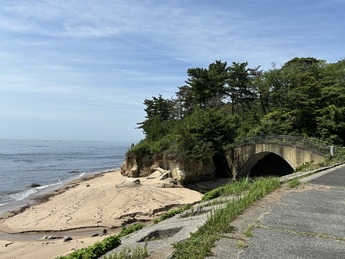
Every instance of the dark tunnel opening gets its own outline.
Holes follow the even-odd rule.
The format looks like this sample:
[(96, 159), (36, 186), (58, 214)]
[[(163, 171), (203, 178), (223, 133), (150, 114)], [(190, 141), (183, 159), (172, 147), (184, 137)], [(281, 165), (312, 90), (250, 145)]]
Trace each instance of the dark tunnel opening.
[(213, 158), (213, 162), (215, 166), (215, 177), (218, 178), (228, 178), (232, 177), (232, 173), (227, 160), (225, 156), (214, 156)]
[(269, 153), (263, 157), (254, 165), (250, 171), (249, 175), (250, 177), (269, 176), (274, 176), (278, 177), (293, 173), (294, 169), (281, 157), (273, 153)]

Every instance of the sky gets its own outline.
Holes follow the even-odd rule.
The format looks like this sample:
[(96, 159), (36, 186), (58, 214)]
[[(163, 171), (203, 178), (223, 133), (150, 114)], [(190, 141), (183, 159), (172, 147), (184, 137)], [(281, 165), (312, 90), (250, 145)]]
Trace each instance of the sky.
[(174, 97), (178, 87), (185, 84), (188, 68), (205, 67), (217, 60), (231, 62), (248, 62), (249, 67), (261, 66), (262, 70), (269, 70), (274, 63), (278, 67), (295, 57), (312, 57), (332, 62), (344, 59), (345, 29), (345, 0), (240, 0), (68, 0), (2, 0), (0, 11), (0, 139), (80, 140), (137, 142), (144, 137), (140, 129), (136, 129), (137, 123), (145, 120), (144, 101), (160, 94), (167, 99)]

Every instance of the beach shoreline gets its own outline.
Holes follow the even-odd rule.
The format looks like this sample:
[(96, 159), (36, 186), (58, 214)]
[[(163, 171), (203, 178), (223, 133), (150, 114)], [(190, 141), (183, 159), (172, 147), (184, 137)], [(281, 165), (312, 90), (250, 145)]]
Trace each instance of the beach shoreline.
[[(192, 204), (200, 201), (202, 194), (186, 188), (158, 188), (155, 179), (140, 178), (140, 185), (136, 187), (116, 187), (128, 178), (121, 175), (119, 170), (112, 170), (94, 174), (90, 174), (67, 183), (60, 187), (44, 194), (31, 197), (33, 203), (22, 208), (5, 213), (0, 216), (0, 258), (52, 258), (92, 244), (102, 239), (100, 234), (105, 228), (109, 234), (118, 233), (122, 227), (129, 223), (138, 222), (148, 224), (171, 207), (187, 204)], [(68, 243), (61, 240), (43, 240), (42, 237), (47, 235), (58, 236), (70, 236), (74, 239)]]
[(73, 177), (66, 179), (62, 181), (58, 184), (52, 184), (44, 189), (40, 189), (36, 192), (32, 194), (28, 195), (28, 196), (21, 200), (14, 200), (0, 206), (0, 219), (6, 218), (11, 216), (11, 215), (20, 213), (34, 205), (37, 205), (46, 201), (53, 196), (57, 195), (69, 189), (74, 187), (80, 183), (87, 180), (102, 176), (103, 174), (110, 173), (120, 170), (118, 169), (108, 169), (106, 170), (98, 171), (87, 173), (83, 173), (83, 176), (79, 177)]

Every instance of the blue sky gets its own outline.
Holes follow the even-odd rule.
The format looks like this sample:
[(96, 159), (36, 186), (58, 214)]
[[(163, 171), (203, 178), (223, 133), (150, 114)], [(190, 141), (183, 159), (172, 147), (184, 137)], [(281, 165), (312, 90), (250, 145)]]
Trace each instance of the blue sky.
[(294, 57), (315, 57), (332, 63), (344, 58), (345, 30), (345, 0), (287, 0), (283, 1), (269, 0), (244, 1), (221, 0), (82, 0), (60, 1), (54, 0), (1, 0), (0, 16), (0, 139), (98, 140), (136, 142), (143, 137), (141, 131), (135, 128), (145, 117), (143, 101), (162, 94), (166, 98), (171, 98), (187, 78), (186, 72), (188, 68), (205, 67), (216, 60), (231, 62), (248, 62), (250, 67), (260, 66), (265, 70), (271, 68), (273, 61), (278, 67)]

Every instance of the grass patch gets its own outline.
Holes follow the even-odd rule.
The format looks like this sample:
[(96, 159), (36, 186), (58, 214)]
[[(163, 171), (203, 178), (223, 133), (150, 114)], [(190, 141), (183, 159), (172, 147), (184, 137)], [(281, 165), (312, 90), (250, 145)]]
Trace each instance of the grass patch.
[(240, 240), (240, 241), (237, 242), (237, 247), (240, 248), (244, 248), (248, 247), (248, 244), (245, 242)]
[(104, 257), (104, 259), (143, 259), (148, 257), (149, 255), (149, 254), (146, 243), (144, 247), (139, 246), (139, 245), (134, 249), (128, 248), (130, 247), (125, 247), (124, 249), (117, 253), (107, 256)]
[(254, 225), (250, 225), (246, 230), (243, 234), (247, 237), (252, 237), (253, 235), (253, 233), (252, 232), (255, 226)]
[[(106, 238), (100, 242), (96, 242), (96, 243), (90, 246), (85, 248), (79, 249), (68, 255), (58, 257), (58, 259), (83, 259), (85, 258), (90, 259), (94, 259), (98, 258), (117, 247), (121, 244), (121, 242), (120, 238), (123, 237), (140, 229), (145, 225), (139, 224), (134, 224), (133, 226), (127, 227), (122, 228), (121, 232), (117, 235), (110, 236)], [(123, 257), (126, 258), (128, 257)]]
[(137, 223), (135, 224), (134, 224), (128, 227), (123, 227), (121, 231), (118, 235), (119, 237), (123, 237), (139, 230), (143, 228), (144, 226), (143, 224)]
[(224, 186), (219, 187), (206, 193), (202, 198), (202, 201), (208, 201), (216, 198), (221, 196), (230, 195), (238, 195), (249, 188), (249, 182), (248, 178), (243, 178), (242, 180), (233, 182)]
[(297, 167), (295, 171), (298, 172), (302, 172), (314, 170), (320, 167), (320, 165), (316, 164), (312, 161), (310, 162), (305, 162), (301, 165)]
[(167, 212), (161, 215), (159, 219), (154, 220), (154, 224), (155, 222), (156, 224), (162, 221), (172, 217), (182, 212), (191, 208), (191, 205), (186, 205), (182, 206), (178, 208), (170, 210)]
[(97, 242), (93, 245), (85, 248), (79, 249), (68, 255), (58, 257), (58, 259), (82, 259), (86, 258), (90, 259), (94, 259), (98, 258), (106, 253), (119, 246), (121, 243), (119, 236), (115, 235), (106, 238), (100, 242)]
[(171, 258), (192, 258), (196, 259), (200, 258), (204, 258), (211, 255), (211, 250), (215, 242), (219, 239), (221, 234), (233, 232), (234, 228), (230, 223), (247, 208), (255, 202), (280, 186), (279, 178), (258, 178), (252, 183), (247, 182), (248, 186), (244, 189), (247, 189), (244, 195), (237, 200), (229, 201), (224, 208), (216, 210), (202, 227), (200, 227), (198, 231), (194, 233), (187, 239), (174, 244), (175, 251)]
[(290, 188), (295, 188), (301, 184), (301, 182), (298, 178), (294, 178), (294, 179), (288, 181), (287, 183)]
[(335, 156), (328, 159), (321, 165), (325, 166), (328, 166), (343, 162), (345, 161), (345, 149), (337, 146), (335, 149)]

